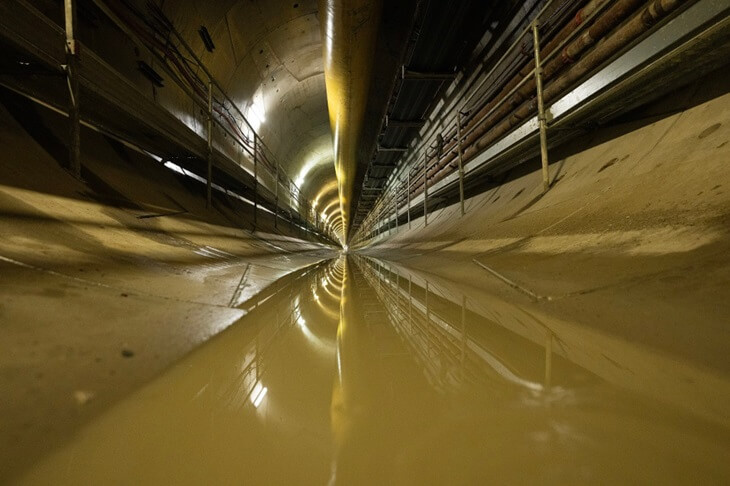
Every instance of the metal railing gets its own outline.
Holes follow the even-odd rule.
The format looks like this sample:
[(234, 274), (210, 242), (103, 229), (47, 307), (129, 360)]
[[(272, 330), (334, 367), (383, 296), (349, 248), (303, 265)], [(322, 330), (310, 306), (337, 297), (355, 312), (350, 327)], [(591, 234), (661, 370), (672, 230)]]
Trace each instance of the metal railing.
[[(614, 34), (613, 30), (633, 28), (621, 41), (624, 45), (665, 16), (691, 0), (588, 0), (572, 20), (560, 26), (548, 42), (541, 45), (541, 26), (555, 5), (554, 0), (549, 0), (543, 6), (476, 86), (461, 94), (465, 98), (452, 110), (455, 114), (445, 123), (448, 128), (432, 133), (431, 137), (414, 146), (409, 159), (405, 159), (399, 171), (393, 173), (380, 197), (353, 237), (355, 243), (370, 239), (399, 227), (399, 209), (405, 207), (405, 223), (411, 228), (413, 201), (417, 196), (423, 195), (423, 225), (428, 226), (429, 190), (436, 182), (455, 172), (458, 176), (458, 193), (461, 216), (466, 213), (464, 201), (464, 165), (505, 136), (520, 123), (536, 116), (538, 124), (543, 193), (550, 188), (547, 129), (549, 122), (543, 85), (547, 73), (555, 83), (550, 88), (551, 99), (571, 85), (567, 82), (558, 82), (568, 69), (562, 69), (578, 64), (587, 50), (603, 37)], [(492, 92), (482, 92), (485, 85), (506, 74), (508, 82), (497, 84)], [(505, 67), (517, 56), (521, 47), (523, 58), (516, 68)], [(529, 57), (525, 51), (526, 40), (531, 33), (532, 40)], [(658, 3), (660, 8), (649, 8)], [(604, 53), (607, 57), (615, 52)]]
[[(199, 136), (207, 137), (207, 170), (205, 176), (207, 205), (211, 206), (212, 192), (215, 186), (213, 170), (216, 150), (236, 164), (253, 178), (253, 223), (255, 229), (260, 210), (274, 214), (274, 227), (288, 214), (291, 223), (306, 231), (326, 235), (334, 241), (336, 236), (319, 222), (311, 202), (304, 197), (301, 190), (284, 169), (271, 150), (265, 144), (246, 116), (230, 97), (174, 26), (154, 4), (148, 3), (149, 15), (145, 16), (126, 2), (106, 2), (102, 0), (93, 0), (97, 7), (139, 47), (149, 52), (164, 71), (192, 104), (193, 108), (189, 113), (174, 114), (185, 123), (184, 117), (189, 116), (191, 120), (197, 120), (199, 110), (204, 113), (205, 131), (191, 127)], [(65, 0), (66, 29), (75, 25), (75, 0)], [(264, 195), (273, 200), (271, 210), (260, 203)], [(73, 30), (67, 39), (67, 46), (74, 46)], [(75, 77), (70, 69), (67, 73), (71, 86)], [(68, 57), (73, 61), (73, 51)]]

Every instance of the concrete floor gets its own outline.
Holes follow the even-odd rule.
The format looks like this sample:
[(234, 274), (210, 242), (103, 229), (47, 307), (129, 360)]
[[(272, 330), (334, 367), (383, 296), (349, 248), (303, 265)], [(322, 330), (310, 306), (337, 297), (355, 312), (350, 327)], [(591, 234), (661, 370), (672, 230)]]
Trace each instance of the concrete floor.
[[(467, 201), (467, 216), (459, 217), (458, 206), (435, 211), (428, 219), (381, 238), (347, 262), (320, 264), (337, 256), (333, 249), (274, 231), (269, 221), (252, 234), (249, 209), (221, 199), (206, 211), (200, 189), (150, 160), (92, 133), (84, 133), (85, 183), (74, 180), (61, 168), (64, 122), (39, 112), (35, 122), (11, 103), (0, 109), (0, 137), (5, 155), (0, 160), (0, 337), (0, 481), (77, 484), (81, 482), (239, 482), (242, 476), (255, 482), (368, 482), (375, 477), (396, 482), (485, 482), (495, 477), (565, 484), (603, 479), (612, 482), (727, 483), (730, 446), (730, 374), (728, 317), (730, 313), (729, 203), (730, 101), (726, 77), (717, 74), (633, 115), (633, 120), (597, 131), (567, 150), (552, 151), (553, 188), (541, 198), (539, 173), (526, 169), (507, 176), (503, 184)], [(419, 312), (433, 308), (443, 322), (426, 318), (417, 330), (403, 315), (407, 279), (416, 290)], [(464, 298), (470, 331), (455, 334)], [(264, 376), (269, 390), (257, 407), (251, 399)], [(469, 354), (469, 381), (463, 376)]]

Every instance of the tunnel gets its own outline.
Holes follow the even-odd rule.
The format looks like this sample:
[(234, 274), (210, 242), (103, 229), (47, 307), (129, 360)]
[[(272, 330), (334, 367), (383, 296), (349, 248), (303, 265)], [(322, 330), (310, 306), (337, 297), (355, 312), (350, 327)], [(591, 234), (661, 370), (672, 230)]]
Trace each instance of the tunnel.
[(730, 1), (710, 0), (2, 0), (0, 12), (0, 485), (146, 484), (464, 484), (730, 484)]

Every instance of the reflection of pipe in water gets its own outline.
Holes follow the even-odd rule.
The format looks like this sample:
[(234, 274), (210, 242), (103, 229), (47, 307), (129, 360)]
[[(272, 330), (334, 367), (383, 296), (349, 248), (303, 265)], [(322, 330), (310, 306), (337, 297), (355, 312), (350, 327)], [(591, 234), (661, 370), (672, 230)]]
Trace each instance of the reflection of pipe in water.
[(295, 299), (294, 308), (294, 320), (300, 330), (310, 344), (317, 350), (324, 354), (329, 354), (335, 352), (335, 344), (321, 338), (308, 328), (307, 321), (302, 314), (302, 309), (300, 303), (300, 298), (298, 295)]

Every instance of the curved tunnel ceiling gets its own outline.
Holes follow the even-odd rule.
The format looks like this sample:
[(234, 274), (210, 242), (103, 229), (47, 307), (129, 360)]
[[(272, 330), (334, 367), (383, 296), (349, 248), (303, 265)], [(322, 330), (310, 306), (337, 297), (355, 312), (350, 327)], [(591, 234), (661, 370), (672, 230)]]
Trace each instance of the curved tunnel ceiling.
[[(274, 0), (258, 1), (247, 0), (209, 1), (196, 0), (187, 2), (160, 2), (164, 11), (222, 86), (255, 126), (262, 139), (308, 199), (317, 202), (317, 212), (336, 195), (332, 137), (328, 112), (322, 54), (323, 48), (317, 0), (291, 1)], [(201, 24), (207, 28), (215, 44), (215, 50), (211, 53), (206, 50), (198, 33)]]

